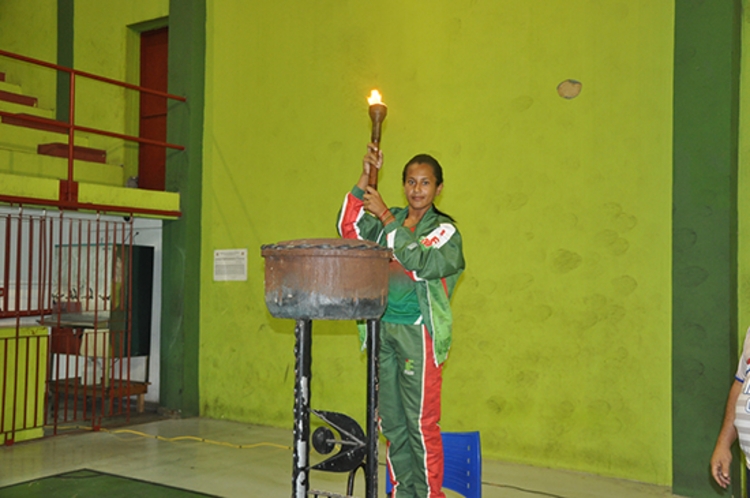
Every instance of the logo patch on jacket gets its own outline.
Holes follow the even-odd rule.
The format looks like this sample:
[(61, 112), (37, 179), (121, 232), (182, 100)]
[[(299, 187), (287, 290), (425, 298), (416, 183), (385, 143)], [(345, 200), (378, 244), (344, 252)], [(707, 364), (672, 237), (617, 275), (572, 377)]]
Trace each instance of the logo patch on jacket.
[(408, 359), (405, 362), (404, 374), (407, 375), (413, 376), (414, 374), (414, 360)]
[(457, 229), (452, 224), (441, 224), (431, 232), (422, 238), (420, 241), (425, 247), (432, 247), (439, 248), (449, 241)]

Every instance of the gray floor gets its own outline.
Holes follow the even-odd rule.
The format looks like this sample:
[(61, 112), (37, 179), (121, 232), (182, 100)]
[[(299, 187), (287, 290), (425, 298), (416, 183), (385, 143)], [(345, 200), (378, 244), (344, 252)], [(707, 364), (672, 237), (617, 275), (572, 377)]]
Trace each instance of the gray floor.
[[(22, 443), (0, 449), (0, 487), (58, 473), (85, 468), (231, 498), (291, 496), (291, 431), (218, 420), (193, 418), (162, 420), (98, 432), (79, 432)], [(603, 498), (637, 498), (674, 497), (667, 488), (576, 473), (483, 460), (483, 498)], [(311, 478), (311, 488), (342, 494), (346, 491), (346, 475), (314, 472)], [(364, 497), (364, 479), (360, 477), (355, 486), (354, 496)], [(380, 496), (385, 496), (383, 488), (384, 468), (380, 465)], [(446, 493), (452, 498), (460, 495)]]

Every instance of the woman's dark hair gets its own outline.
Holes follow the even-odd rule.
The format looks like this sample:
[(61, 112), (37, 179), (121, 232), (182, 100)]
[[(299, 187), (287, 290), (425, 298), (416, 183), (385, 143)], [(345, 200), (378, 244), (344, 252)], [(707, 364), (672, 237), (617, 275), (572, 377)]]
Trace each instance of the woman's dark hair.
[[(428, 154), (418, 154), (406, 163), (402, 173), (402, 184), (406, 183), (406, 178), (408, 167), (414, 164), (427, 164), (433, 169), (433, 173), (436, 179), (436, 186), (439, 186), (443, 184), (443, 171), (441, 166), (437, 160), (432, 156)], [(436, 213), (446, 217), (455, 223), (455, 219), (451, 216), (439, 210), (433, 203), (433, 208)]]

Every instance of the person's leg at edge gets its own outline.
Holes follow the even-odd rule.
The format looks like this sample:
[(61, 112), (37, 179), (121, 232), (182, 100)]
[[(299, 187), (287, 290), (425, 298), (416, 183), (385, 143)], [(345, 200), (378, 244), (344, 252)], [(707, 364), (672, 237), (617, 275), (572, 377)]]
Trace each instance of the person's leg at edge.
[(381, 341), (379, 359), (380, 368), (379, 383), (379, 404), (380, 428), (388, 443), (386, 455), (393, 475), (387, 476), (391, 481), (394, 487), (394, 498), (418, 498), (413, 483), (412, 462), (413, 458), (408, 436), (407, 424), (402, 403), (400, 397), (400, 374), (403, 367), (403, 360), (394, 346), (394, 333), (398, 335), (400, 326), (386, 322), (381, 323)]

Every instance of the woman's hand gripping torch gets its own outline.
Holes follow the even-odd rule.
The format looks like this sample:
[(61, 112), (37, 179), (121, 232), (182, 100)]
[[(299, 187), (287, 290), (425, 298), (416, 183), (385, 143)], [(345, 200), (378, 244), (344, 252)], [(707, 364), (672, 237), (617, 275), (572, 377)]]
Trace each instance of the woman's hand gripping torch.
[[(381, 125), (387, 114), (387, 107), (381, 100), (381, 96), (377, 90), (372, 90), (370, 97), (368, 97), (369, 109), (369, 115), (372, 121), (371, 142), (379, 149), (380, 138), (381, 134)], [(377, 190), (378, 176), (378, 168), (370, 168), (368, 185)]]

